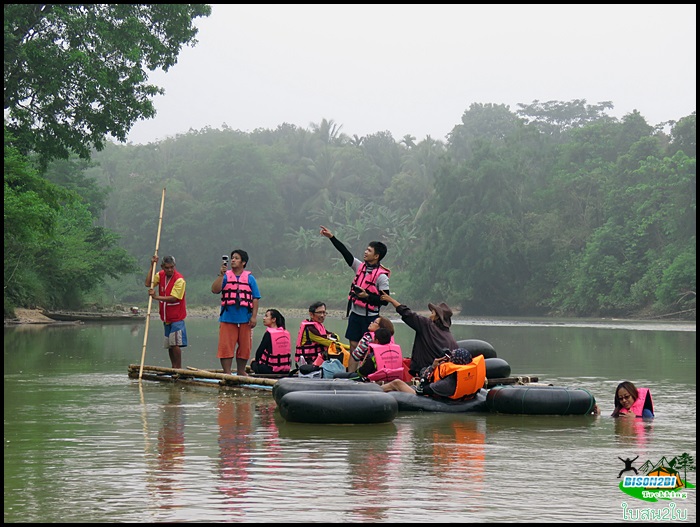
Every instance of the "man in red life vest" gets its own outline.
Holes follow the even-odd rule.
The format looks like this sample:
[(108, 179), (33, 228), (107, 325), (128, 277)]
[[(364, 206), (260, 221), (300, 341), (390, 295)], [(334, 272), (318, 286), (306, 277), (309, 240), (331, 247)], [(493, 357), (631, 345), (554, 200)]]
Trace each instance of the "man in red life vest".
[(148, 293), (155, 300), (159, 302), (159, 309), (160, 317), (164, 324), (165, 348), (168, 349), (172, 368), (182, 369), (182, 348), (187, 347), (187, 338), (185, 320), (187, 314), (185, 293), (186, 283), (184, 278), (176, 269), (175, 258), (171, 256), (165, 256), (161, 264), (162, 270), (153, 276), (154, 267), (158, 261), (158, 257), (153, 255), (151, 267), (145, 281), (145, 286), (149, 288)]

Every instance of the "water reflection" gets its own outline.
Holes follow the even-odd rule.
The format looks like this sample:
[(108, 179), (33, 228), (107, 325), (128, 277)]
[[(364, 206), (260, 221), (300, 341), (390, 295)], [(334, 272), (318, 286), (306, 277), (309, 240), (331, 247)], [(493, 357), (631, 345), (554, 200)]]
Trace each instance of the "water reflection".
[(260, 463), (262, 469), (271, 472), (280, 470), (284, 463), (283, 452), (275, 417), (276, 404), (269, 402), (256, 404), (255, 409), (255, 413), (258, 419), (257, 430), (262, 442), (258, 449), (264, 453), (256, 461)]
[(219, 434), (218, 440), (219, 448), (219, 455), (220, 491), (228, 498), (227, 502), (229, 511), (239, 513), (243, 512), (241, 506), (243, 502), (236, 499), (248, 493), (249, 487), (248, 481), (251, 458), (253, 423), (253, 406), (246, 402), (237, 403), (233, 397), (221, 395), (217, 401)]
[(432, 447), (433, 462), (432, 469), (437, 477), (440, 474), (450, 474), (450, 476), (462, 481), (469, 481), (472, 488), (480, 491), (484, 476), (485, 448), (485, 421), (452, 419), (443, 427), (437, 427), (432, 430), (428, 442)]
[(390, 482), (394, 470), (398, 465), (402, 452), (401, 446), (406, 429), (399, 434), (394, 426), (393, 433), (386, 433), (364, 439), (349, 441), (347, 458), (349, 482), (349, 492), (356, 496), (359, 503), (354, 511), (353, 522), (378, 522), (386, 520), (387, 511), (391, 501), (390, 488)]
[(182, 402), (182, 390), (177, 386), (172, 386), (169, 391), (168, 402), (160, 406), (160, 410), (162, 414), (160, 427), (158, 431), (157, 442), (157, 454), (156, 487), (157, 493), (162, 500), (160, 507), (166, 509), (175, 506), (184, 490), (183, 480), (185, 471), (185, 414)]
[(651, 436), (653, 428), (654, 419), (628, 418), (622, 418), (614, 418), (614, 426), (615, 434), (619, 442), (624, 445), (629, 445), (645, 449), (647, 445), (647, 435)]

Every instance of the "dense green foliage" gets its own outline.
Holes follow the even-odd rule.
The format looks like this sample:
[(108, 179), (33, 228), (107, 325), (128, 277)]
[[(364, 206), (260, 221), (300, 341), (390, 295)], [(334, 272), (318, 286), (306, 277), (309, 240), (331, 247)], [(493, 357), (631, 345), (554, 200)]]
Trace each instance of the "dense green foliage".
[(193, 18), (210, 14), (211, 8), (204, 4), (5, 4), (4, 9), (4, 251), (4, 314), (12, 314), (14, 306), (79, 307), (86, 296), (108, 280), (135, 271), (135, 259), (118, 245), (118, 235), (102, 226), (100, 221), (107, 202), (107, 189), (83, 174), (92, 151), (103, 149), (108, 135), (124, 141), (128, 131), (137, 120), (154, 116), (155, 112), (150, 97), (163, 91), (147, 82), (147, 69), (167, 69), (175, 64), (182, 45), (196, 43)]
[(5, 123), (16, 139), (14, 145), (23, 154), (36, 153), (43, 165), (55, 158), (68, 158), (72, 152), (89, 159), (91, 147), (101, 150), (108, 134), (123, 142), (131, 126), (140, 119), (154, 117), (155, 111), (151, 98), (163, 90), (147, 83), (147, 70), (161, 68), (166, 71), (175, 64), (182, 45), (196, 42), (193, 18), (210, 15), (211, 8), (204, 4), (5, 4), (4, 9), (4, 99)]
[[(168, 187), (160, 254), (176, 254), (179, 268), (192, 280), (213, 281), (222, 254), (242, 247), (251, 254), (250, 267), (279, 306), (304, 306), (310, 292), (335, 307), (343, 307), (349, 272), (340, 256), (318, 232), (319, 223), (328, 226), (359, 257), (370, 239), (384, 240), (390, 248), (385, 264), (392, 269), (392, 288), (400, 300), (421, 305), (430, 300), (447, 300), (469, 314), (560, 314), (582, 316), (661, 315), (684, 312), (695, 315), (695, 113), (682, 119), (667, 133), (648, 125), (636, 111), (620, 121), (603, 113), (610, 103), (587, 107), (584, 101), (533, 103), (514, 113), (502, 105), (472, 104), (444, 143), (428, 137), (418, 143), (410, 135), (397, 143), (387, 131), (351, 140), (330, 120), (303, 129), (285, 123), (274, 130), (239, 131), (203, 129), (148, 145), (108, 145), (86, 173), (112, 189), (105, 216), (105, 226), (123, 234), (125, 248), (147, 266), (157, 228), (157, 210), (162, 187)], [(295, 295), (277, 279), (281, 275), (304, 291)], [(139, 274), (126, 298), (138, 298), (141, 279)], [(191, 298), (213, 301), (190, 290)], [(304, 280), (309, 272), (319, 280)]]
[(4, 293), (5, 313), (12, 312), (13, 306), (80, 307), (84, 294), (91, 291), (109, 277), (115, 278), (136, 270), (134, 259), (118, 246), (116, 234), (96, 224), (90, 204), (84, 202), (79, 193), (53, 183), (37, 174), (25, 157), (5, 142), (4, 199)]

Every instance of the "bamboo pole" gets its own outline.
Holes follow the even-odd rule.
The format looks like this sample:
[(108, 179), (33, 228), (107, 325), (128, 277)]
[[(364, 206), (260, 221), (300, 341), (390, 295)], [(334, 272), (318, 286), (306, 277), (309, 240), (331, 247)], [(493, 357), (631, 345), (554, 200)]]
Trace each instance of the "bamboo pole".
[[(144, 366), (145, 356), (149, 330), (149, 325), (153, 298), (149, 295), (148, 305), (145, 323), (145, 330), (142, 351), (139, 374), (139, 380), (141, 380)], [(166, 188), (163, 187), (159, 215), (159, 220), (154, 254), (157, 258), (158, 254), (161, 232)], [(153, 263), (151, 270), (151, 286), (153, 286), (156, 270), (156, 263)]]
[[(216, 373), (205, 370), (188, 367), (188, 369), (177, 369), (164, 367), (150, 366), (141, 366), (140, 376), (145, 368), (146, 372), (162, 373), (179, 376), (182, 378), (192, 378), (196, 377), (222, 380), (229, 384), (252, 385), (259, 385), (274, 386), (278, 379), (260, 378), (256, 378), (248, 376), (242, 376), (230, 374)], [(129, 370), (135, 369), (135, 365), (130, 365)]]

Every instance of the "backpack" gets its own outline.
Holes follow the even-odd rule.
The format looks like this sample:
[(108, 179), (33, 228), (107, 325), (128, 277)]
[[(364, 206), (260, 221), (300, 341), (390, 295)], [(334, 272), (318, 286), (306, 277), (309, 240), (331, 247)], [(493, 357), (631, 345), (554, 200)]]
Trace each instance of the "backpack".
[(321, 366), (322, 374), (322, 378), (330, 379), (334, 378), (335, 373), (346, 372), (346, 368), (340, 360), (336, 359), (330, 359), (323, 362)]

